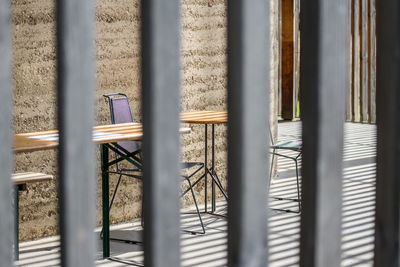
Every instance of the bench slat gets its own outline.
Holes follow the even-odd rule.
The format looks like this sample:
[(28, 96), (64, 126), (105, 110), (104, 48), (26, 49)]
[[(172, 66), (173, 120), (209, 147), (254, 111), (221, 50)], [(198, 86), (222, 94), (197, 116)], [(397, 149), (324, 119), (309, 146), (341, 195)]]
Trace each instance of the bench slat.
[(53, 176), (48, 174), (31, 172), (25, 172), (23, 173), (13, 173), (11, 177), (13, 182), (18, 185), (34, 182), (44, 181), (53, 179)]

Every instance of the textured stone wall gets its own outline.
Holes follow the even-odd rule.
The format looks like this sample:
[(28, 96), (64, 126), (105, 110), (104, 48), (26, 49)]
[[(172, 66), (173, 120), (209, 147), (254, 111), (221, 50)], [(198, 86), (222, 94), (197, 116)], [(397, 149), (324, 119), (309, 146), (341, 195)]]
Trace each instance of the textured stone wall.
[[(12, 1), (13, 43), (13, 60), (14, 104), (14, 124), (16, 133), (52, 129), (56, 128), (55, 114), (56, 110), (55, 77), (55, 28), (54, 1), (40, 0), (33, 1)], [(20, 193), (20, 239), (27, 239), (54, 234), (57, 230), (57, 196), (56, 181), (52, 182), (36, 183), (28, 186), (26, 191)], [(15, 155), (15, 171), (38, 171), (56, 175), (56, 151), (48, 151), (22, 154)]]
[[(14, 60), (13, 69), (14, 93), (14, 124), (16, 133), (52, 129), (56, 129), (55, 52), (55, 26), (54, 1), (42, 0), (12, 0), (13, 17), (13, 52)], [(182, 48), (182, 70), (181, 74), (182, 84), (181, 98), (182, 110), (218, 110), (226, 108), (226, 0), (182, 0)], [(129, 95), (134, 120), (140, 121), (140, 6), (138, 0), (96, 0), (96, 35), (97, 81), (96, 102), (97, 124), (110, 124), (108, 106), (102, 94), (114, 92), (123, 92)], [(15, 171), (38, 171), (53, 174), (56, 178), (53, 182), (31, 184), (20, 196), (20, 239), (29, 239), (57, 233), (57, 181), (56, 150), (15, 155)], [(112, 223), (120, 222), (140, 216), (141, 208), (141, 182), (124, 177), (111, 214)], [(182, 157), (186, 160), (202, 161), (204, 148), (204, 126), (190, 125), (193, 131), (182, 138)], [(216, 125), (216, 162), (218, 175), (226, 183), (226, 125)], [(101, 224), (101, 198), (100, 175), (98, 175), (97, 198), (97, 223)], [(277, 68), (277, 59), (274, 55), (271, 62), (272, 88), (276, 88)], [(197, 197), (203, 203), (203, 192), (200, 185), (196, 190)], [(118, 179), (114, 174), (110, 176), (111, 189)], [(185, 203), (190, 205), (191, 199), (187, 196)], [(276, 45), (271, 48), (275, 52)]]

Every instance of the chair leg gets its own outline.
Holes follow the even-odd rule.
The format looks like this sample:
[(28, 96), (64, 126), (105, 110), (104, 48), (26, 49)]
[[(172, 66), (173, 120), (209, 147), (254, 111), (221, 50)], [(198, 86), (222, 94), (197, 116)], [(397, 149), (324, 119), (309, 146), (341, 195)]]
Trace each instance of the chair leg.
[(201, 232), (191, 231), (189, 231), (190, 233), (195, 234), (205, 234), (205, 228), (203, 222), (197, 202), (192, 185), (190, 181), (187, 177), (184, 177), (184, 178), (188, 183), (193, 199), (196, 209), (196, 211), (197, 215), (198, 215), (202, 230)]
[[(297, 195), (297, 200), (295, 199), (290, 198), (272, 197), (273, 198), (280, 200), (284, 200), (297, 201), (298, 203), (298, 211), (294, 211), (283, 209), (273, 209), (276, 210), (288, 212), (300, 213), (301, 211), (301, 202), (300, 189), (299, 176), (298, 163), (298, 159), (301, 155), (300, 153), (298, 156), (294, 158), (290, 157), (286, 157), (292, 159), (295, 163), (296, 177)], [(272, 168), (273, 161), (271, 163), (270, 178), (270, 182), (271, 184)], [(275, 155), (273, 153), (273, 160)]]
[(275, 156), (274, 152), (275, 154), (275, 148), (273, 151), (272, 158), (270, 166), (270, 170), (269, 181), (269, 188), (270, 188), (272, 177), (273, 164), (274, 162)]

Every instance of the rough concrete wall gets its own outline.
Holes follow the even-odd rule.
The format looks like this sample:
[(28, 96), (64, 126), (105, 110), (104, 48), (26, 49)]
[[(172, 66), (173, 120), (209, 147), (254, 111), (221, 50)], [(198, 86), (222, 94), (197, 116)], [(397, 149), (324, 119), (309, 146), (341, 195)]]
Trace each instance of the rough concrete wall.
[[(55, 30), (54, 1), (40, 0), (13, 0), (13, 38), (14, 60), (13, 71), (14, 89), (14, 118), (15, 132), (29, 132), (56, 128), (55, 57)], [(182, 84), (182, 110), (217, 110), (226, 109), (226, 0), (182, 0), (182, 70), (181, 74)], [(129, 95), (134, 120), (140, 121), (140, 11), (139, 0), (96, 0), (96, 25), (97, 85), (96, 100), (97, 124), (110, 124), (108, 106), (102, 95), (106, 93), (121, 91)], [(28, 239), (55, 234), (57, 230), (57, 195), (56, 150), (15, 155), (15, 171), (39, 171), (55, 175), (56, 179), (51, 182), (32, 184), (20, 196), (20, 239)], [(111, 214), (111, 223), (118, 223), (141, 215), (141, 182), (124, 177)], [(192, 132), (182, 138), (182, 157), (187, 160), (202, 161), (204, 148), (204, 126), (190, 125)], [(216, 162), (218, 175), (226, 183), (226, 125), (216, 125)], [(97, 191), (97, 223), (101, 224), (101, 184), (99, 175)], [(196, 192), (199, 201), (203, 202), (203, 188), (197, 187)], [(276, 88), (275, 77), (274, 67), (270, 70), (273, 77), (271, 88)], [(117, 180), (117, 176), (110, 175), (111, 189)], [(191, 199), (187, 196), (184, 203), (191, 203)], [(209, 149), (211, 149), (211, 136), (209, 136)], [(276, 64), (275, 58), (271, 64)]]
[[(182, 70), (182, 98), (181, 100), (182, 110), (223, 110), (227, 108), (226, 103), (226, 88), (227, 80), (226, 76), (227, 72), (226, 65), (227, 62), (226, 49), (227, 28), (226, 27), (227, 19), (226, 14), (227, 4), (225, 0), (215, 0), (211, 2), (200, 0), (184, 0), (182, 3)], [(183, 136), (183, 141), (182, 152), (184, 160), (195, 161), (204, 161), (204, 155), (205, 125), (189, 125), (193, 131), (189, 134)], [(220, 179), (226, 184), (226, 151), (227, 147), (226, 136), (226, 125), (215, 125), (216, 150), (215, 155), (215, 160), (216, 170)], [(204, 182), (195, 188), (197, 199), (204, 203)], [(208, 151), (211, 152), (211, 127), (208, 128)], [(208, 160), (209, 166), (211, 166), (211, 153), (209, 153)], [(188, 194), (185, 199), (191, 204), (191, 199)], [(223, 195), (217, 190), (218, 196)], [(208, 194), (209, 200), (212, 195)]]
[[(111, 124), (108, 104), (102, 95), (107, 93), (120, 92), (127, 94), (129, 98), (132, 114), (135, 121), (140, 121), (141, 98), (140, 91), (140, 58), (141, 54), (140, 45), (140, 8), (139, 1), (119, 0), (97, 0), (96, 13), (96, 20), (97, 34), (96, 38), (97, 54), (97, 116), (98, 124)], [(135, 179), (124, 177), (121, 181), (121, 185), (111, 211), (110, 216), (111, 223), (115, 223), (125, 221), (132, 218), (140, 216), (141, 210), (141, 182)], [(97, 201), (97, 224), (101, 224), (101, 178), (98, 174)], [(110, 190), (113, 190), (118, 178), (116, 175), (110, 175)], [(98, 154), (98, 162), (100, 162)], [(100, 175), (100, 168), (98, 172)]]
[[(52, 129), (56, 128), (55, 116), (56, 108), (55, 102), (56, 98), (55, 91), (55, 48), (54, 1), (41, 0), (27, 1), (12, 1), (13, 41), (13, 50), (14, 112), (14, 124), (16, 133)], [(20, 238), (25, 239), (54, 234), (57, 230), (57, 204), (56, 183), (52, 181), (28, 185), (27, 190), (20, 193)], [(15, 155), (15, 171), (39, 171), (55, 175), (56, 169), (56, 151), (49, 151), (21, 154)]]

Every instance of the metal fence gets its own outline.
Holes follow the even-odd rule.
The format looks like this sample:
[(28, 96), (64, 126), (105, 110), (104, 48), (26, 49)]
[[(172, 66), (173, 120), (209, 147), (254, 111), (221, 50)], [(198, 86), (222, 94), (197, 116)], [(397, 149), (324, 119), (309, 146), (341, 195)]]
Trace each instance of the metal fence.
[[(303, 208), (301, 221), (300, 266), (340, 266), (340, 230), (342, 157), (345, 89), (349, 78), (347, 64), (350, 54), (347, 41), (350, 22), (348, 4), (344, 1), (318, 0), (313, 2), (304, 0), (301, 4), (301, 76), (304, 153), (303, 162)], [(267, 228), (267, 124), (268, 118), (269, 6), (267, 0), (237, 0), (228, 2), (228, 68), (229, 146), (228, 167), (229, 181), (228, 254), (230, 266), (264, 266), (268, 265), (266, 236)], [(91, 131), (93, 123), (94, 61), (94, 2), (79, 0), (58, 0), (57, 4), (58, 116), (60, 135), (59, 167), (60, 181), (60, 222), (62, 266), (92, 266), (94, 261), (95, 174), (94, 147), (91, 141)], [(145, 183), (145, 266), (179, 266), (178, 174), (179, 140), (178, 132), (179, 74), (179, 0), (142, 0), (143, 96)], [(375, 266), (399, 266), (399, 194), (400, 188), (397, 170), (399, 151), (396, 147), (400, 133), (399, 103), (400, 40), (399, 33), (400, 5), (398, 1), (378, 1), (377, 8), (377, 82), (378, 162), (375, 261)], [(10, 5), (9, 1), (0, 1), (0, 50), (3, 58), (0, 62), (0, 112), (0, 140), (3, 144), (0, 154), (0, 256), (0, 266), (12, 266), (11, 193), (10, 173), (12, 169), (11, 94), (11, 60)]]

